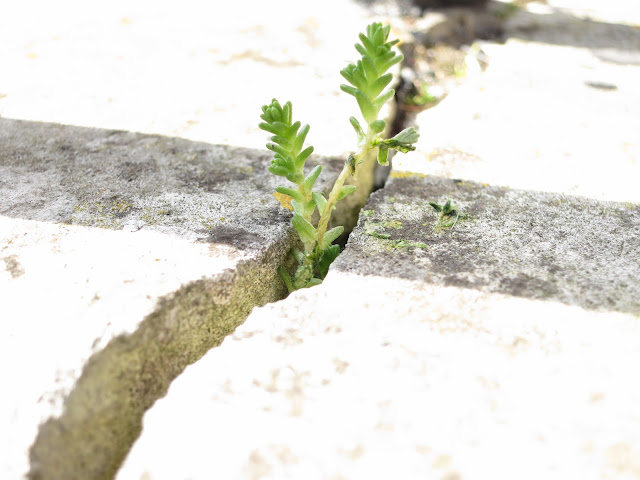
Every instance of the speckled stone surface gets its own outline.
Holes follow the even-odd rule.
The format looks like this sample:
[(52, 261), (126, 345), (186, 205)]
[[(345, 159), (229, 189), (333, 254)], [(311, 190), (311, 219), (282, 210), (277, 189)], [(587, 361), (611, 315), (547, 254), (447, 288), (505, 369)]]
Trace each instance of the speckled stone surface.
[[(8, 325), (2, 338), (3, 372), (12, 393), (4, 397), (1, 430), (7, 432), (0, 477), (20, 478), (30, 469), (32, 478), (110, 478), (139, 430), (141, 413), (165, 390), (169, 381), (243, 320), (253, 306), (283, 297), (283, 286), (275, 271), (297, 239), (289, 223), (289, 213), (271, 196), (275, 186), (284, 182), (266, 173), (271, 154), (263, 148), (269, 136), (258, 128), (260, 107), (275, 98), (294, 102), (293, 119), (312, 125), (307, 141), (323, 159), (325, 170), (317, 186), (329, 186), (346, 153), (355, 149), (355, 135), (347, 119), (358, 111), (353, 98), (340, 92), (340, 70), (358, 55), (353, 46), (359, 32), (370, 20), (365, 4), (336, 1), (305, 5), (285, 0), (263, 4), (226, 3), (223, 10), (216, 4), (188, 0), (179, 5), (152, 1), (118, 1), (89, 8), (78, 0), (65, 0), (54, 7), (40, 0), (30, 0), (12, 5), (0, 15), (0, 195), (0, 298)], [(333, 221), (353, 227), (373, 184), (373, 164), (360, 171), (358, 192), (343, 201)], [(391, 118), (394, 107), (390, 104), (383, 115)], [(333, 154), (342, 160), (326, 160)]]
[(416, 123), (422, 134), (416, 152), (396, 157), (394, 166), (399, 170), (489, 183), (517, 188), (585, 196), (600, 200), (640, 202), (640, 160), (639, 122), (636, 112), (640, 110), (640, 6), (624, 1), (603, 2), (568, 0), (551, 0), (547, 2), (530, 2), (510, 10), (503, 25), (505, 43), (478, 40), (467, 56), (464, 81), (436, 106), (417, 114)]
[[(266, 173), (270, 152), (144, 134), (0, 119), (0, 301), (3, 313), (2, 378), (6, 379), (1, 422), (8, 441), (2, 476), (17, 478), (30, 467), (33, 478), (107, 478), (112, 475), (140, 428), (140, 416), (182, 370), (216, 344), (249, 314), (253, 306), (283, 298), (284, 287), (276, 272), (297, 240), (289, 221), (290, 214), (272, 194), (279, 179)], [(341, 167), (342, 160), (311, 158), (309, 162), (324, 161), (325, 171), (317, 186), (326, 189)]]
[[(455, 286), (574, 305), (587, 309), (600, 309), (640, 314), (640, 205), (627, 202), (601, 202), (591, 199), (553, 193), (517, 190), (465, 181), (415, 175), (392, 178), (383, 189), (374, 193), (362, 214), (358, 228), (351, 235), (346, 263), (339, 262), (335, 268), (344, 268), (353, 273), (408, 279), (444, 286)], [(429, 202), (444, 205), (448, 200), (457, 210), (442, 218)], [(376, 261), (381, 255), (386, 259), (383, 263)]]
[[(167, 395), (145, 414), (143, 431), (118, 474), (117, 480), (237, 478), (381, 479), (394, 478), (499, 479), (634, 478), (640, 471), (640, 388), (634, 380), (640, 356), (640, 209), (634, 204), (600, 202), (577, 197), (493, 187), (476, 183), (416, 176), (394, 179), (372, 196), (346, 248), (321, 286), (293, 294), (285, 300), (254, 310), (245, 323), (174, 382)], [(441, 222), (428, 201), (442, 203), (451, 198), (460, 215), (454, 226)]]
[[(309, 140), (321, 155), (343, 154), (353, 148), (353, 133), (345, 120), (357, 110), (352, 98), (339, 94), (340, 70), (353, 58), (355, 35), (371, 19), (364, 2), (333, 0), (309, 5), (286, 0), (253, 4), (182, 2), (179, 9), (163, 2), (118, 0), (97, 6), (74, 0), (52, 3), (30, 0), (15, 3), (0, 19), (0, 115), (0, 183), (0, 302), (9, 321), (0, 340), (1, 374), (11, 393), (0, 398), (5, 444), (1, 476), (18, 479), (30, 468), (32, 478), (112, 478), (140, 430), (143, 411), (168, 391), (144, 417), (144, 429), (117, 475), (117, 480), (306, 478), (335, 480), (404, 478), (481, 479), (640, 479), (640, 390), (635, 380), (640, 362), (637, 154), (638, 25), (633, 4), (622, 0), (550, 0), (504, 9), (507, 44), (480, 42), (469, 51), (465, 81), (440, 104), (418, 116), (422, 137), (416, 153), (396, 157), (392, 181), (372, 198), (348, 247), (322, 285), (254, 310), (247, 321), (170, 384), (170, 380), (225, 337), (254, 306), (281, 297), (282, 287), (274, 272), (293, 240), (286, 213), (270, 195), (278, 181), (262, 173), (265, 136), (255, 125), (260, 106), (274, 97), (294, 101), (294, 117), (312, 125)], [(460, 214), (440, 222), (428, 202), (452, 200)], [(42, 121), (106, 128), (98, 130), (46, 124)], [(190, 140), (139, 134), (132, 131), (180, 136)]]

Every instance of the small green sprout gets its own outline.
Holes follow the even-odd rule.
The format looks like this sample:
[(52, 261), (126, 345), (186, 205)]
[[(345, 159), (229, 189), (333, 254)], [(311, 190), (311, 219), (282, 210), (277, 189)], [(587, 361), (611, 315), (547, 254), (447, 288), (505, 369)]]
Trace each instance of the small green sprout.
[(429, 92), (427, 82), (420, 82), (420, 86), (419, 91), (413, 95), (410, 95), (405, 98), (405, 104), (414, 107), (426, 107), (436, 103), (438, 100), (438, 98)]
[(438, 229), (446, 229), (448, 228), (452, 230), (459, 218), (466, 218), (465, 213), (461, 216), (456, 205), (452, 203), (450, 199), (448, 199), (443, 206), (435, 202), (429, 202), (429, 205), (435, 209), (436, 211), (440, 213), (438, 221)]
[[(269, 171), (290, 181), (295, 187), (277, 187), (276, 192), (290, 197), (293, 210), (292, 223), (301, 240), (303, 251), (295, 249), (291, 252), (299, 265), (292, 277), (282, 266), (278, 270), (290, 292), (319, 284), (325, 277), (331, 264), (340, 252), (340, 247), (332, 243), (344, 232), (344, 227), (340, 226), (327, 230), (331, 215), (338, 201), (355, 191), (356, 186), (344, 184), (350, 176), (355, 176), (359, 167), (370, 152), (376, 149), (378, 162), (387, 166), (389, 149), (405, 153), (416, 149), (413, 145), (420, 135), (411, 126), (390, 139), (382, 139), (380, 135), (386, 128), (386, 122), (378, 117), (383, 105), (395, 95), (394, 89), (385, 90), (394, 77), (388, 70), (403, 60), (403, 56), (391, 49), (399, 40), (388, 41), (390, 26), (372, 22), (359, 36), (360, 42), (354, 46), (362, 58), (355, 63), (350, 64), (340, 72), (349, 85), (341, 84), (341, 90), (355, 97), (366, 126), (366, 130), (354, 116), (349, 120), (357, 135), (357, 151), (349, 156), (328, 197), (321, 192), (313, 191), (313, 186), (321, 171), (320, 164), (305, 175), (305, 162), (313, 151), (313, 147), (302, 148), (310, 127), (292, 119), (292, 103), (287, 101), (283, 106), (275, 99), (268, 105), (262, 107), (260, 128), (272, 134), (271, 141), (266, 147), (275, 153)], [(312, 224), (316, 209), (320, 216), (316, 227)]]

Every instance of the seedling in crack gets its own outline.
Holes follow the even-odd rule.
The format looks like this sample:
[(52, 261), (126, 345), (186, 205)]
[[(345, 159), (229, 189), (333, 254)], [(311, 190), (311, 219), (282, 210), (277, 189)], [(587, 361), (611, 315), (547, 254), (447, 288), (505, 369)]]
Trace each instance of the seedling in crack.
[[(433, 207), (439, 213), (438, 226), (436, 226), (440, 229), (444, 229), (448, 228), (453, 229), (459, 218), (461, 218), (458, 208), (455, 204), (454, 205), (449, 198), (443, 206), (435, 202), (429, 202), (429, 205)], [(462, 218), (464, 218), (467, 216), (463, 213)]]
[[(389, 139), (383, 139), (381, 135), (386, 127), (386, 122), (378, 118), (382, 107), (396, 94), (393, 89), (385, 90), (394, 76), (388, 70), (403, 60), (403, 56), (391, 49), (399, 40), (388, 41), (390, 26), (383, 26), (379, 23), (372, 23), (359, 36), (360, 42), (354, 46), (362, 57), (354, 64), (350, 64), (340, 72), (350, 85), (342, 84), (340, 89), (356, 98), (366, 128), (362, 127), (360, 121), (354, 117), (348, 118), (357, 135), (357, 150), (349, 156), (328, 197), (321, 192), (313, 191), (314, 184), (321, 172), (321, 166), (317, 165), (305, 175), (305, 162), (313, 151), (313, 147), (303, 148), (310, 127), (292, 119), (292, 103), (287, 101), (283, 106), (275, 99), (268, 105), (263, 106), (259, 127), (273, 135), (266, 147), (275, 153), (269, 171), (290, 181), (294, 187), (277, 187), (276, 192), (290, 196), (293, 210), (292, 223), (300, 238), (304, 250), (293, 249), (292, 254), (299, 265), (292, 276), (281, 266), (278, 271), (290, 292), (321, 283), (328, 271), (329, 267), (341, 251), (339, 246), (332, 243), (344, 232), (344, 227), (340, 226), (327, 230), (332, 213), (339, 201), (356, 190), (355, 185), (344, 185), (348, 178), (355, 175), (369, 153), (377, 150), (377, 160), (382, 165), (387, 165), (389, 149), (405, 153), (416, 149), (413, 145), (418, 139), (419, 135), (412, 126)], [(320, 219), (315, 227), (311, 221), (316, 209)]]

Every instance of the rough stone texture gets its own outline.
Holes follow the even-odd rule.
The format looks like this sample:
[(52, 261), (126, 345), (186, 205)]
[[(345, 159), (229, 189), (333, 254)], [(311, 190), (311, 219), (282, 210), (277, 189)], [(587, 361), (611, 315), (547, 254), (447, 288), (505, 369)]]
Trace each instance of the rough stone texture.
[[(562, 2), (549, 1), (547, 5), (531, 2), (522, 7), (504, 10), (508, 16), (504, 24), (506, 43), (477, 42), (482, 52), (472, 49), (467, 59), (467, 79), (438, 105), (419, 114), (416, 121), (422, 135), (416, 152), (395, 158), (396, 169), (527, 189), (561, 192), (605, 200), (640, 202), (640, 190), (637, 186), (640, 170), (639, 120), (636, 112), (640, 110), (640, 66), (636, 58), (640, 53), (640, 10), (637, 4), (626, 2), (589, 3), (566, 0)], [(616, 5), (627, 24), (614, 23)], [(489, 66), (481, 73), (478, 59)]]
[[(143, 431), (118, 474), (117, 480), (141, 480), (230, 478), (381, 479), (393, 478), (500, 479), (627, 479), (640, 477), (640, 386), (634, 381), (640, 356), (640, 263), (639, 248), (640, 210), (637, 205), (609, 203), (553, 194), (519, 191), (433, 178), (395, 178), (373, 196), (347, 246), (322, 285), (253, 311), (245, 323), (201, 360), (187, 369), (145, 416)], [(449, 229), (438, 228), (435, 212), (426, 202), (451, 197), (468, 216)]]
[[(547, 0), (547, 6), (529, 1), (523, 10), (506, 8), (508, 44), (481, 44), (491, 65), (481, 77), (475, 48), (467, 58), (468, 83), (418, 120), (423, 135), (417, 154), (396, 158), (394, 178), (373, 200), (349, 246), (323, 285), (254, 311), (247, 323), (183, 374), (145, 417), (144, 430), (117, 476), (119, 480), (194, 478), (431, 478), (640, 478), (640, 391), (634, 379), (640, 359), (638, 311), (638, 205), (599, 200), (638, 201), (637, 186), (637, 29), (625, 12), (625, 26), (594, 14), (599, 4), (585, 0), (578, 15), (574, 0)], [(110, 478), (140, 428), (140, 416), (179, 371), (223, 337), (259, 298), (255, 286), (280, 294), (274, 271), (293, 239), (285, 218), (259, 176), (247, 150), (127, 133), (74, 131), (70, 142), (59, 131), (43, 142), (15, 141), (26, 129), (13, 129), (11, 156), (26, 166), (0, 164), (2, 197), (12, 206), (0, 218), (1, 245), (0, 302), (16, 321), (1, 338), (2, 368), (14, 394), (1, 398), (8, 426), (6, 476), (17, 477), (27, 468), (24, 446), (33, 442), (39, 421), (50, 417), (32, 451), (32, 478)], [(256, 109), (272, 97), (294, 100), (295, 117), (312, 126), (310, 141), (324, 155), (353, 149), (351, 128), (335, 128), (356, 110), (351, 97), (339, 96), (340, 70), (355, 53), (344, 50), (367, 20), (357, 4), (338, 0), (306, 5), (282, 0), (260, 4), (225, 3), (225, 11), (190, 0), (173, 11), (156, 2), (111, 2), (88, 11), (85, 3), (67, 0), (54, 6), (28, 0), (0, 18), (0, 55), (7, 73), (0, 81), (0, 113), (11, 117), (179, 135), (195, 140), (263, 148), (265, 135), (255, 127)], [(275, 236), (261, 237), (260, 216), (242, 224), (242, 202), (210, 175), (214, 157), (223, 164), (225, 177), (264, 190)], [(451, 196), (463, 214), (453, 228), (439, 227), (428, 201), (443, 201)], [(108, 183), (92, 184), (101, 147), (126, 161), (104, 170)], [(533, 189), (525, 191), (411, 175), (414, 171)], [(83, 195), (69, 178), (75, 171), (90, 188)], [(39, 148), (50, 149), (37, 161), (30, 160)], [(39, 329), (23, 319), (46, 319)], [(72, 333), (83, 340), (73, 347), (67, 340)], [(617, 1), (620, 13), (633, 4)], [(238, 167), (236, 154), (249, 162)], [(38, 124), (27, 125), (41, 136)]]
[[(235, 328), (255, 306), (283, 297), (283, 285), (274, 270), (288, 260), (287, 253), (297, 239), (289, 224), (290, 213), (271, 195), (279, 179), (264, 173), (271, 153), (142, 134), (0, 119), (0, 301), (4, 320), (2, 378), (6, 379), (1, 429), (9, 440), (1, 476), (16, 479), (27, 470), (27, 454), (31, 460), (30, 478), (111, 478), (139, 431), (141, 414), (163, 393), (172, 379)], [(328, 188), (343, 160), (324, 161), (325, 171), (318, 188)]]
[(0, 16), (0, 57), (3, 73), (0, 79), (0, 115), (11, 118), (162, 134), (211, 143), (264, 148), (266, 134), (257, 128), (260, 107), (275, 98), (293, 101), (295, 118), (310, 125), (309, 142), (323, 155), (340, 155), (354, 149), (355, 135), (347, 119), (358, 111), (353, 98), (341, 92), (338, 86), (344, 81), (338, 71), (359, 57), (353, 47), (358, 33), (371, 21), (366, 6), (351, 0), (325, 0), (321, 4), (284, 0), (265, 2), (226, 2), (223, 9), (218, 3), (184, 0), (179, 7), (170, 2), (151, 0), (116, 0), (97, 6), (78, 0), (62, 0), (55, 5), (42, 0), (25, 0), (14, 4)]
[[(192, 0), (183, 1), (178, 8), (171, 4), (148, 0), (133, 2), (122, 0), (91, 8), (79, 0), (64, 0), (55, 7), (41, 0), (28, 0), (15, 5), (0, 18), (0, 63), (4, 66), (0, 82), (0, 117), (160, 134), (213, 143), (263, 149), (269, 135), (257, 127), (261, 107), (275, 97), (282, 101), (292, 100), (294, 119), (312, 126), (307, 141), (323, 156), (345, 156), (356, 149), (356, 138), (347, 118), (359, 115), (356, 101), (338, 88), (344, 80), (338, 71), (359, 57), (353, 46), (359, 34), (372, 19), (370, 11), (357, 1), (329, 0), (319, 5), (280, 0), (248, 6), (240, 2), (231, 2), (221, 11), (218, 5)], [(357, 221), (357, 212), (364, 204), (374, 181), (372, 170), (364, 167), (359, 176), (357, 193), (344, 200), (345, 224), (349, 230)], [(382, 118), (392, 118), (394, 106), (388, 103)]]
[[(226, 3), (223, 10), (217, 4), (188, 0), (176, 8), (168, 3), (115, 1), (89, 8), (82, 1), (65, 0), (54, 7), (39, 0), (30, 0), (14, 4), (0, 15), (0, 116), (0, 171), (0, 301), (9, 323), (2, 338), (3, 376), (10, 379), (0, 431), (9, 431), (0, 476), (17, 479), (29, 469), (27, 451), (44, 422), (31, 452), (31, 478), (110, 478), (139, 430), (141, 414), (164, 390), (173, 377), (215, 344), (247, 315), (252, 306), (282, 297), (282, 284), (274, 273), (296, 238), (288, 223), (289, 214), (272, 198), (273, 187), (286, 182), (265, 173), (271, 154), (263, 148), (268, 135), (257, 128), (261, 106), (275, 97), (294, 102), (294, 119), (312, 125), (308, 140), (322, 156), (343, 155), (340, 161), (323, 160), (327, 167), (320, 180), (327, 187), (356, 139), (347, 117), (358, 114), (354, 99), (340, 91), (340, 69), (358, 56), (352, 46), (368, 21), (368, 10), (357, 2), (333, 0), (317, 5), (282, 0), (261, 4)], [(359, 173), (358, 191), (340, 204), (332, 223), (352, 226), (373, 185), (373, 163)], [(133, 131), (181, 137), (205, 143), (139, 134)], [(51, 122), (106, 129), (85, 129), (38, 122)], [(390, 104), (383, 115), (390, 118), (394, 108)]]
[[(603, 309), (640, 315), (640, 204), (605, 202), (553, 193), (516, 190), (457, 180), (417, 176), (400, 178), (391, 179), (385, 188), (374, 193), (362, 214), (358, 231), (351, 234), (348, 253), (349, 272), (422, 281), (445, 286), (449, 285), (536, 299), (556, 301), (589, 309)], [(457, 207), (457, 213), (442, 219), (429, 202), (444, 204), (448, 199)], [(381, 254), (394, 259), (381, 265), (376, 260)]]

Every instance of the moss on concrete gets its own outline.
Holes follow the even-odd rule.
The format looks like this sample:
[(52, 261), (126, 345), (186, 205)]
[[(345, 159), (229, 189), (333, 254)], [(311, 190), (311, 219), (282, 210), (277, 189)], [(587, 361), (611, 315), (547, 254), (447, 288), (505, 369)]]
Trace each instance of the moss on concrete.
[[(560, 302), (589, 309), (618, 311), (640, 315), (640, 205), (600, 201), (558, 194), (509, 189), (472, 182), (431, 177), (392, 178), (385, 188), (373, 194), (347, 246), (348, 255), (339, 257), (334, 268), (366, 274), (396, 277)], [(428, 202), (444, 203), (448, 198), (456, 205), (461, 216), (453, 227), (441, 228), (437, 213)]]
[(156, 400), (165, 394), (170, 383), (187, 366), (195, 362), (211, 348), (216, 346), (244, 320), (254, 307), (283, 298), (286, 290), (276, 272), (276, 267), (287, 260), (284, 256), (291, 238), (284, 238), (267, 251), (261, 261), (242, 262), (235, 271), (228, 270), (217, 277), (195, 281), (159, 301), (158, 308), (144, 320), (134, 334), (114, 338), (104, 349), (92, 357), (86, 365), (74, 389), (67, 398), (63, 415), (58, 418), (52, 418), (42, 424), (37, 439), (30, 451), (31, 469), (28, 477), (33, 480), (61, 479), (70, 480), (111, 479), (142, 429), (142, 415)]

